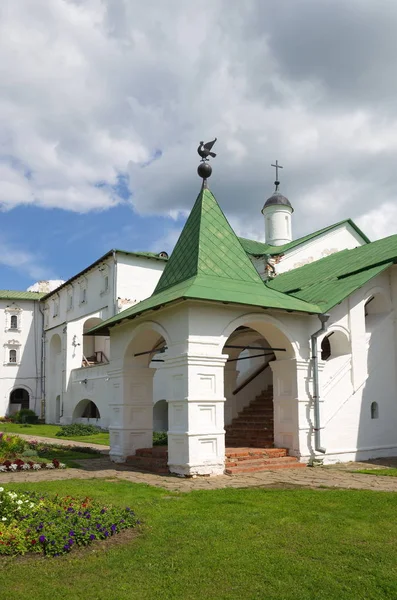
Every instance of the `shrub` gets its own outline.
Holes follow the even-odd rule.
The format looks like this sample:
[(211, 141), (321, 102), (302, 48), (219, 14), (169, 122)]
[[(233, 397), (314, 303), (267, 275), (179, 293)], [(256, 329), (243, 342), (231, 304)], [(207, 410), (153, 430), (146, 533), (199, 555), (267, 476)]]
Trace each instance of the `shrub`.
[(118, 533), (123, 529), (135, 527), (138, 523), (134, 513), (129, 507), (122, 509), (110, 506), (104, 506), (89, 498), (79, 499), (68, 497), (51, 496), (26, 492), (20, 493), (5, 490), (0, 487), (0, 554), (18, 555), (30, 552), (53, 556), (67, 553), (79, 546), (85, 546), (98, 539), (106, 539)]
[(168, 437), (166, 432), (153, 432), (153, 446), (160, 446), (167, 445), (168, 443)]
[(85, 436), (97, 434), (103, 431), (101, 428), (93, 425), (86, 424), (82, 424), (74, 423), (76, 424), (65, 425), (61, 426), (61, 429), (56, 434), (57, 437), (68, 437)]
[(23, 452), (27, 445), (26, 441), (21, 438), (17, 436), (7, 435), (0, 433), (0, 456), (4, 459), (8, 458), (12, 458), (17, 455)]
[(34, 411), (29, 409), (21, 409), (21, 410), (17, 412), (14, 416), (14, 422), (17, 423), (21, 423), (36, 424), (38, 421), (38, 417)]

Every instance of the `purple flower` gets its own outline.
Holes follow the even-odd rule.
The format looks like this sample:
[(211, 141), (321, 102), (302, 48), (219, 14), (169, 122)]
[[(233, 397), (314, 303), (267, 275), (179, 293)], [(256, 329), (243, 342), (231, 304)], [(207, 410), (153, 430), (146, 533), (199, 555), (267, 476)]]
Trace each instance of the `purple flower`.
[(69, 532), (69, 536), (75, 536), (75, 532), (73, 530)]
[(66, 545), (64, 545), (63, 549), (66, 551), (70, 550), (69, 549), (69, 547), (66, 543)]
[(102, 514), (104, 514), (106, 512), (105, 509), (103, 509), (99, 512)]
[(93, 534), (91, 534), (89, 538), (91, 540), (97, 539), (95, 538), (97, 537)]
[(73, 545), (74, 541), (71, 537), (68, 541), (69, 546)]
[(42, 534), (39, 538), (39, 542), (42, 543), (44, 543), (46, 541), (46, 537), (43, 535)]
[(111, 530), (114, 531), (116, 530), (116, 526), (114, 523), (111, 527)]
[(88, 512), (88, 514), (86, 514), (86, 518), (89, 519), (91, 518), (91, 516)]
[(106, 530), (104, 534), (106, 538), (107, 537), (109, 536), (109, 532), (107, 531)]
[(67, 512), (74, 512), (74, 509), (71, 507), (70, 506), (67, 510)]

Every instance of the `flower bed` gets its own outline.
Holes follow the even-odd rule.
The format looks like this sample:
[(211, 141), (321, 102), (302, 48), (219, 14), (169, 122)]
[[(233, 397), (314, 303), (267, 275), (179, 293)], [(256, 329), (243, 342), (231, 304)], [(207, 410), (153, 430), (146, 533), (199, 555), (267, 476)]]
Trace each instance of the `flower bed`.
[(0, 472), (11, 472), (31, 470), (37, 471), (41, 469), (65, 469), (67, 466), (56, 459), (54, 459), (50, 462), (42, 462), (26, 461), (26, 462), (21, 459), (17, 459), (13, 460), (6, 460), (0, 463)]
[(80, 546), (86, 546), (97, 540), (105, 540), (125, 529), (134, 527), (139, 524), (133, 511), (128, 507), (122, 509), (111, 506), (104, 506), (89, 498), (79, 499), (68, 496), (64, 497), (43, 495), (28, 492), (18, 493), (0, 487), (0, 554), (13, 555), (20, 555), (28, 553), (35, 553), (51, 556), (57, 556), (68, 553)]

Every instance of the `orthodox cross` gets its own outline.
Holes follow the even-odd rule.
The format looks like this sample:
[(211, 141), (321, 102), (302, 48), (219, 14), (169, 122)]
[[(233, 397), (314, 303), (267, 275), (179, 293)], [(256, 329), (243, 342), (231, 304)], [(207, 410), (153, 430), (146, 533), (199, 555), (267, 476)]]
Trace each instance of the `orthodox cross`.
[(277, 161), (276, 159), (275, 164), (271, 164), (272, 167), (275, 167), (276, 171), (276, 182), (275, 180), (276, 192), (278, 189), (278, 187), (280, 183), (279, 181), (278, 174), (278, 170), (283, 168), (284, 167), (278, 164), (278, 159)]

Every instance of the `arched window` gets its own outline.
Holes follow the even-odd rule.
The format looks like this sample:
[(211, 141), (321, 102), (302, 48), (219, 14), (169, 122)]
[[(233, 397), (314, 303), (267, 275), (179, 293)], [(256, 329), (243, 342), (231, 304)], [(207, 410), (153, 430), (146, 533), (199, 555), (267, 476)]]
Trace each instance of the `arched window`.
[(328, 360), (331, 356), (331, 350), (330, 335), (324, 337), (321, 343), (321, 360)]
[(18, 319), (17, 315), (12, 315), (10, 321), (10, 328), (13, 329), (18, 329)]
[(377, 402), (373, 402), (372, 401), (370, 410), (371, 412), (371, 419), (377, 419), (379, 416), (379, 411), (378, 404)]
[(9, 363), (16, 363), (17, 361), (17, 351), (14, 349), (13, 349), (9, 351)]

